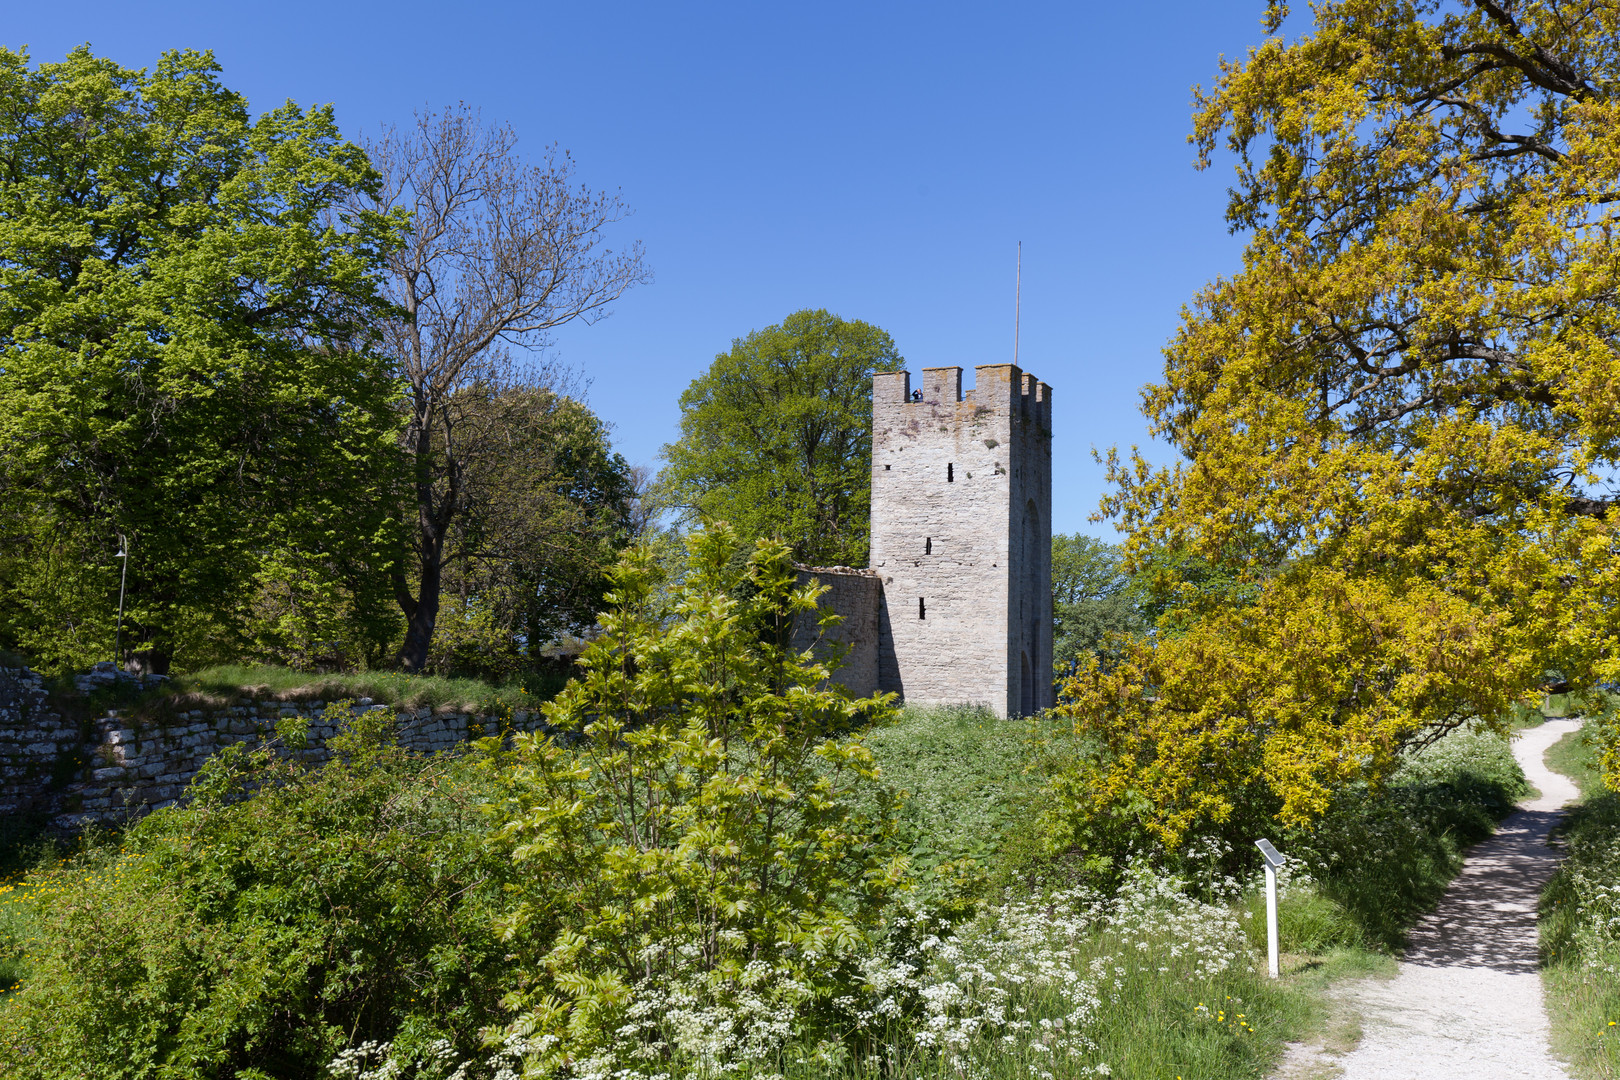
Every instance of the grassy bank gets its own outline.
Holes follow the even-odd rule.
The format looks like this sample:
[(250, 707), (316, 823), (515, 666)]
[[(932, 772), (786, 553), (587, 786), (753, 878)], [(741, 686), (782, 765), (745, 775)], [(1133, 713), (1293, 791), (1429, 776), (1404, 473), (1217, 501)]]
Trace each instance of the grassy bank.
[(486, 708), (501, 706), (532, 707), (535, 699), (546, 700), (561, 686), (558, 680), (537, 675), (530, 680), (498, 685), (479, 680), (381, 670), (352, 673), (313, 674), (275, 666), (229, 666), (212, 667), (175, 676), (170, 685), (174, 692), (230, 697), (251, 693), (322, 700), (370, 698), (375, 702), (411, 708), (433, 707)]
[(1574, 778), (1583, 796), (1558, 831), (1567, 856), (1542, 897), (1541, 936), (1544, 965), (1543, 976), (1554, 1049), (1571, 1064), (1573, 1073), (1584, 1080), (1620, 1077), (1620, 796), (1603, 788), (1597, 765), (1597, 750), (1578, 731), (1565, 736), (1547, 752), (1547, 765)]

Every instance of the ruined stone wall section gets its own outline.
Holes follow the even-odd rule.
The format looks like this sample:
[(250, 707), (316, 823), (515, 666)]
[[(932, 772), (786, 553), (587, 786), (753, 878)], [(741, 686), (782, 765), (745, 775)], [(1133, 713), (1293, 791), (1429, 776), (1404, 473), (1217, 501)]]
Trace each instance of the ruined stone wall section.
[(832, 681), (846, 687), (854, 697), (866, 697), (878, 692), (879, 616), (881, 585), (877, 574), (872, 570), (841, 567), (800, 567), (798, 580), (801, 585), (813, 580), (828, 589), (818, 600), (822, 608), (839, 614), (843, 621), (823, 635), (817, 618), (801, 617), (796, 621), (791, 645), (796, 650), (816, 649), (819, 658), (831, 660), (829, 644), (834, 643), (847, 647), (842, 666), (833, 671)]
[[(241, 698), (231, 705), (192, 709), (157, 718), (135, 718), (113, 709), (79, 726), (50, 709), (40, 676), (25, 669), (0, 669), (0, 814), (42, 815), (56, 828), (71, 831), (90, 823), (118, 826), (178, 800), (208, 757), (235, 743), (254, 744), (274, 738), (279, 721), (297, 717), (308, 721), (306, 749), (289, 752), (312, 764), (329, 759), (328, 741), (339, 732), (340, 723), (325, 718), (326, 701)], [(458, 709), (398, 709), (361, 699), (351, 712), (391, 712), (400, 744), (422, 753), (454, 751), (476, 738), (501, 731), (501, 720)], [(508, 726), (525, 732), (541, 727), (540, 713), (519, 711)]]
[(42, 676), (27, 669), (0, 668), (0, 814), (50, 814), (55, 808), (53, 792), (71, 779), (81, 758), (82, 734), (80, 728), (49, 709)]

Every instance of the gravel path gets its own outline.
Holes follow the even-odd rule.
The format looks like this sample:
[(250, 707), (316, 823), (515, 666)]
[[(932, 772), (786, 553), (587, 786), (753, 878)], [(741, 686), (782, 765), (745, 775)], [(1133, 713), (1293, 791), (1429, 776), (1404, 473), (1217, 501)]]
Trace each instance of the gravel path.
[(1546, 748), (1579, 725), (1575, 720), (1555, 720), (1521, 733), (1514, 750), (1529, 780), (1542, 793), (1503, 821), (1495, 835), (1470, 850), (1465, 866), (1431, 915), (1414, 927), (1408, 951), (1391, 981), (1366, 980), (1346, 987), (1343, 1000), (1361, 1016), (1363, 1035), (1356, 1048), (1337, 1061), (1346, 1080), (1566, 1080), (1569, 1076), (1551, 1056), (1539, 974), (1536, 916), (1537, 900), (1559, 857), (1544, 842), (1562, 807), (1578, 795), (1572, 781), (1544, 766)]

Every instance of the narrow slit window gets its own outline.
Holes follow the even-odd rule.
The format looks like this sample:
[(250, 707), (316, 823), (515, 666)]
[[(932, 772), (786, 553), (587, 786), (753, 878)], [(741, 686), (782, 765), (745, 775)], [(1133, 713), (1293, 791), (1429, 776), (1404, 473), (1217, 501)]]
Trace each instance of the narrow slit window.
[(931, 550), (932, 546), (931, 537), (927, 537), (925, 540), (925, 555), (931, 555)]
[(947, 463), (947, 483), (954, 481), (954, 463)]
[(918, 616), (920, 620), (926, 619), (926, 609), (925, 598), (919, 596)]

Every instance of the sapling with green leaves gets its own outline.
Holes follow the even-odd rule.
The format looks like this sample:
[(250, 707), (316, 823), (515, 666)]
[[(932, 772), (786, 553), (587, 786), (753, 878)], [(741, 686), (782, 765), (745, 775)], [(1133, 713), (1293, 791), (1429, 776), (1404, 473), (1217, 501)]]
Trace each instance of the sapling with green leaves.
[(765, 540), (742, 559), (735, 530), (722, 524), (690, 538), (686, 572), (672, 586), (648, 550), (636, 550), (617, 567), (598, 636), (580, 659), (581, 675), (544, 711), (556, 733), (519, 736), (505, 772), (504, 824), (495, 835), (518, 865), (516, 903), (501, 926), (520, 962), (507, 1003), (521, 1014), (513, 1029), (543, 1048), (536, 1063), (545, 1071), (582, 1056), (634, 1058), (680, 1042), (679, 1034), (652, 1030), (626, 1041), (624, 1012), (642, 988), (678, 986), (724, 1010), (746, 996), (813, 1023), (818, 1009), (859, 985), (853, 958), (869, 945), (892, 898), (908, 884), (907, 860), (899, 852), (893, 803), (855, 730), (892, 714), (892, 695), (857, 700), (831, 681), (829, 662), (789, 645), (795, 620), (812, 619), (827, 629), (838, 616), (817, 611), (818, 586), (799, 581), (786, 544)]

